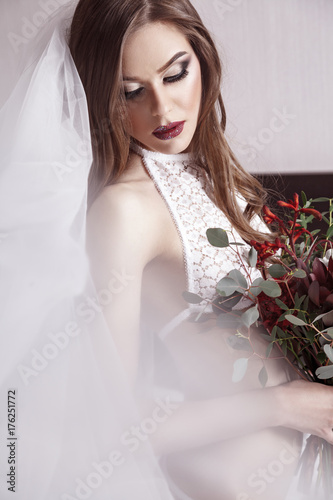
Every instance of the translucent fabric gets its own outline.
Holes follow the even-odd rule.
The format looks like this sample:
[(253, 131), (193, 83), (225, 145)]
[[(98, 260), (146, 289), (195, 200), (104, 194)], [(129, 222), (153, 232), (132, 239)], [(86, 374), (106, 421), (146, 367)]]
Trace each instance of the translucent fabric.
[[(3, 84), (0, 124), (1, 175), (0, 184), (1, 282), (0, 286), (1, 326), (0, 372), (1, 382), (0, 495), (1, 499), (68, 500), (85, 498), (127, 500), (132, 499), (171, 500), (172, 496), (144, 431), (142, 440), (132, 434), (132, 426), (142, 424), (132, 392), (127, 381), (110, 333), (104, 320), (102, 308), (97, 306), (97, 294), (89, 274), (89, 265), (85, 250), (87, 179), (92, 160), (88, 114), (84, 91), (65, 40), (65, 31), (70, 10), (58, 5), (57, 17), (52, 19), (24, 48), (27, 64), (24, 68), (21, 52)], [(126, 276), (115, 273), (113, 290), (99, 291), (100, 303), (109, 300), (126, 285)], [(165, 400), (156, 399), (156, 407), (162, 415), (169, 411)], [(41, 4), (36, 5), (25, 19), (33, 19)], [(23, 19), (16, 12), (17, 20)]]
[[(208, 437), (196, 438), (196, 428), (210, 436), (208, 411), (200, 413), (200, 403), (205, 404), (233, 391), (230, 387), (232, 362), (240, 355), (227, 344), (227, 336), (215, 330), (205, 338), (205, 324), (188, 322), (184, 328), (178, 322), (164, 338), (143, 324), (140, 351), (139, 377), (134, 387), (129, 381), (103, 313), (118, 293), (122, 293), (133, 278), (125, 269), (113, 270), (104, 288), (96, 290), (91, 275), (86, 249), (86, 224), (88, 176), (92, 161), (88, 111), (85, 93), (67, 45), (67, 32), (76, 2), (53, 0), (21, 2), (4, 1), (1, 36), (4, 42), (0, 103), (0, 270), (1, 338), (0, 361), (0, 468), (3, 473), (0, 483), (0, 498), (24, 500), (168, 500), (195, 497), (194, 479), (209, 483), (211, 473), (221, 477), (222, 495), (226, 494), (224, 486), (229, 478), (237, 492), (246, 500), (238, 483), (238, 468), (228, 477), (228, 463), (240, 461), (236, 450), (223, 451), (217, 460), (201, 462), (197, 476), (186, 472), (186, 465), (201, 460), (200, 451), (209, 441)], [(170, 421), (184, 402), (184, 392), (190, 404), (179, 419), (170, 448), (186, 448), (182, 461), (171, 453), (164, 456), (153, 445), (151, 437)], [(260, 443), (254, 438), (247, 450), (246, 440), (237, 448), (251, 452)], [(176, 481), (178, 463), (184, 466), (181, 481)], [(223, 447), (217, 435), (211, 444)], [(204, 491), (201, 497), (210, 500)]]

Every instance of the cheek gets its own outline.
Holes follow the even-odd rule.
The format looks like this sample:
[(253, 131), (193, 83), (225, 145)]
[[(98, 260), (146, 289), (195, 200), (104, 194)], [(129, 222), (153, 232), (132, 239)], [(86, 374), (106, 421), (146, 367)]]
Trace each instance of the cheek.
[(187, 84), (184, 88), (182, 94), (182, 107), (197, 113), (201, 103), (202, 90), (201, 75), (199, 63), (198, 62), (198, 66), (191, 72), (187, 78)]
[(142, 129), (145, 125), (146, 112), (145, 114), (146, 107), (139, 104), (133, 104), (135, 105), (131, 105), (128, 109), (128, 112), (129, 122), (131, 126), (131, 130), (129, 131), (131, 135), (135, 135), (135, 134), (138, 130), (142, 130)]

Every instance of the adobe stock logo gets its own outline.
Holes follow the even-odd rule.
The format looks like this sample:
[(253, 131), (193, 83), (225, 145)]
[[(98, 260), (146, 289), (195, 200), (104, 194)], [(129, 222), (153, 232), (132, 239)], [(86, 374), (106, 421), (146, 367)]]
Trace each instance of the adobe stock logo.
[(273, 114), (267, 126), (259, 130), (256, 136), (248, 136), (246, 143), (240, 143), (239, 150), (240, 154), (246, 156), (249, 161), (253, 161), (257, 159), (258, 153), (263, 151), (267, 145), (273, 142), (276, 136), (284, 131), (297, 117), (297, 115), (289, 113), (285, 105), (281, 110), (275, 108), (272, 110)]
[(244, 2), (244, 0), (214, 0), (214, 7), (220, 19), (223, 20), (225, 19), (225, 15), (232, 12)]
[(22, 17), (21, 34), (9, 32), (7, 36), (12, 47), (16, 53), (18, 53), (22, 45), (25, 45), (35, 38), (40, 30), (52, 16), (56, 14), (60, 7), (69, 4), (72, 0), (40, 0), (39, 2), (40, 10), (38, 10), (33, 14), (32, 18)]

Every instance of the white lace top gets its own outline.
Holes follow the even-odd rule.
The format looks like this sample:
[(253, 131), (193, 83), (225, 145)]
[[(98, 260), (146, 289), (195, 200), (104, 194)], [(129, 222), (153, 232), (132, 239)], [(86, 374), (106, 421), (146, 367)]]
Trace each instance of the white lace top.
[[(200, 295), (204, 299), (211, 302), (217, 297), (216, 284), (233, 269), (243, 270), (240, 264), (240, 259), (235, 251), (237, 249), (246, 264), (249, 249), (248, 245), (223, 248), (216, 248), (209, 243), (206, 232), (210, 228), (221, 228), (227, 231), (230, 242), (244, 242), (233, 228), (224, 214), (214, 203), (210, 197), (210, 183), (204, 170), (196, 165), (191, 153), (183, 153), (176, 155), (169, 155), (146, 150), (133, 143), (130, 148), (142, 157), (145, 166), (155, 185), (165, 202), (175, 223), (182, 242), (184, 263), (187, 282), (187, 291)], [(193, 310), (202, 310), (202, 304), (198, 305), (189, 304), (188, 309), (163, 330), (164, 334)], [(240, 199), (240, 205), (245, 207), (245, 202)], [(211, 304), (204, 310), (211, 311)], [(255, 223), (259, 225), (259, 218)]]

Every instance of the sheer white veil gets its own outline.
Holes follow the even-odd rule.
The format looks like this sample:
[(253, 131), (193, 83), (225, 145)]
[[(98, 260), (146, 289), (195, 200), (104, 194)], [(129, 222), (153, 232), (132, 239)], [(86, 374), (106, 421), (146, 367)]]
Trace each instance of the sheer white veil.
[[(0, 132), (1, 170), (0, 184), (1, 334), (0, 364), (1, 384), (0, 467), (2, 471), (0, 498), (47, 500), (99, 499), (104, 500), (169, 500), (173, 498), (146, 435), (139, 439), (133, 432), (134, 426), (142, 423), (133, 393), (128, 385), (110, 333), (104, 320), (101, 305), (126, 286), (126, 274), (115, 273), (116, 287), (96, 292), (89, 273), (89, 265), (85, 250), (87, 179), (92, 160), (88, 114), (85, 94), (67, 45), (65, 35), (76, 3), (60, 0), (14, 2), (6, 0), (1, 20), (2, 56)], [(162, 396), (155, 401), (161, 412), (165, 403)]]

